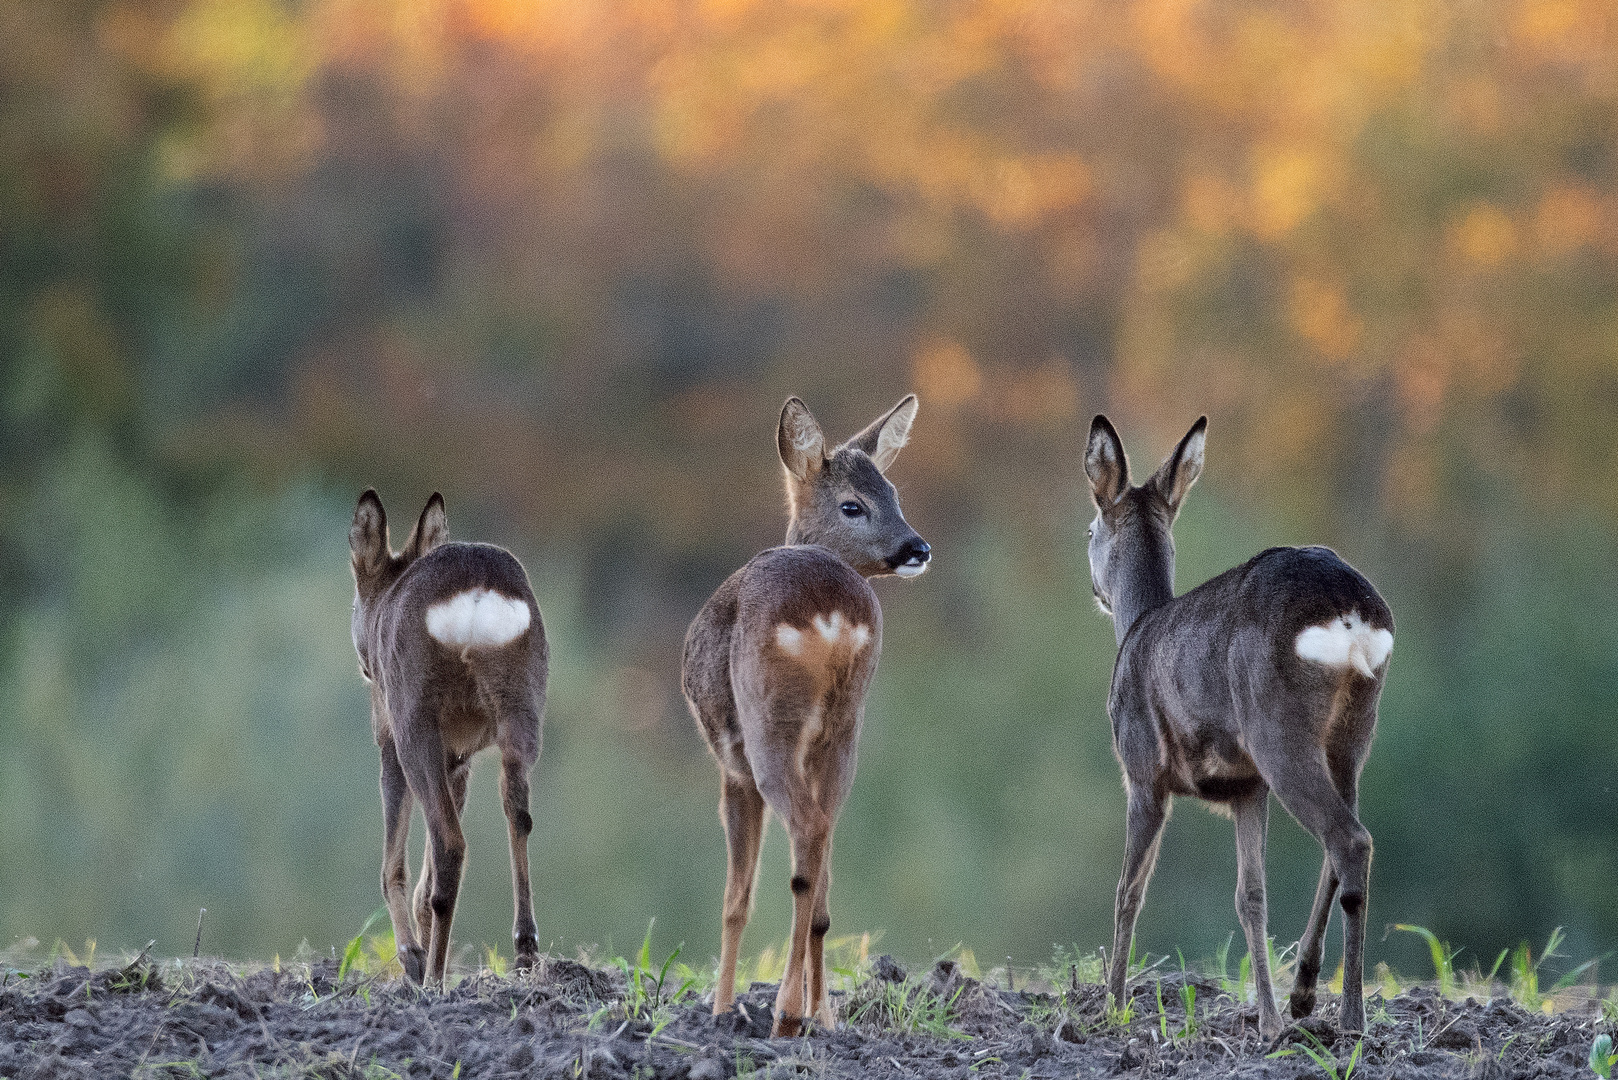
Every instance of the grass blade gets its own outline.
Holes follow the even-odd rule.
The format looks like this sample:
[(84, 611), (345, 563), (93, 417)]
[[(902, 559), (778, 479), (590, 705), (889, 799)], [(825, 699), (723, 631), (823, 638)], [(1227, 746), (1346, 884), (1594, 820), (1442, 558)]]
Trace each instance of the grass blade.
[(1459, 950), (1451, 950), (1426, 928), (1410, 924), (1395, 924), (1395, 930), (1417, 934), (1427, 943), (1435, 970), (1440, 996), (1449, 997), (1453, 995), (1455, 987), (1453, 960)]
[(347, 943), (339, 968), (337, 982), (341, 984), (349, 970), (359, 962), (363, 955), (363, 939), (372, 927), (387, 911), (385, 906), (375, 910), (366, 921), (357, 935)]

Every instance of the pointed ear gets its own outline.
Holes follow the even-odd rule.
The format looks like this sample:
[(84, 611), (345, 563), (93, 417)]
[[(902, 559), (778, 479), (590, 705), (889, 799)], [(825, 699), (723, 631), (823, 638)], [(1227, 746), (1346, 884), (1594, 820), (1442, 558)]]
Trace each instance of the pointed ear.
[(848, 441), (845, 445), (865, 452), (881, 472), (886, 472), (899, 451), (908, 441), (910, 429), (919, 406), (917, 395), (909, 394), (892, 409)]
[(356, 580), (362, 580), (378, 572), (387, 562), (391, 555), (388, 527), (384, 508), (374, 489), (367, 489), (358, 501), (350, 531), (351, 563)]
[(402, 553), (411, 562), (449, 540), (449, 534), (444, 501), (440, 493), (434, 491), (407, 541)]
[(1191, 429), (1148, 482), (1157, 488), (1170, 505), (1171, 510), (1177, 511), (1186, 494), (1200, 475), (1203, 468), (1207, 417), (1202, 415), (1194, 424)]
[(1104, 509), (1111, 506), (1128, 490), (1129, 478), (1127, 458), (1118, 435), (1108, 419), (1099, 413), (1093, 420), (1088, 440), (1085, 458), (1085, 470), (1090, 482), (1093, 499), (1098, 507)]
[(825, 462), (825, 441), (821, 428), (804, 403), (795, 396), (787, 399), (783, 407), (778, 428), (778, 450), (782, 461), (789, 473), (802, 482), (821, 469)]

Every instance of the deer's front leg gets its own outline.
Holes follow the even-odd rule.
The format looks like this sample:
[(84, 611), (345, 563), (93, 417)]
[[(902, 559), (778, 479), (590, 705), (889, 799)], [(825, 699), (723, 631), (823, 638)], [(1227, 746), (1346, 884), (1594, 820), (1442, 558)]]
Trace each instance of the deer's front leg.
[(1232, 801), (1231, 806), (1235, 819), (1238, 866), (1236, 908), (1247, 942), (1259, 1013), (1260, 1035), (1270, 1040), (1281, 1034), (1282, 1022), (1275, 1003), (1268, 962), (1267, 915), (1265, 873), (1269, 788), (1262, 785), (1255, 794)]
[(382, 890), (394, 932), (398, 959), (409, 981), (421, 983), (425, 976), (426, 953), (413, 927), (407, 891), (409, 886), (408, 850), (408, 833), (413, 799), (391, 738), (385, 738), (381, 745), (381, 789), (384, 813), (385, 837), (382, 870)]
[(1113, 953), (1108, 983), (1108, 991), (1112, 1007), (1120, 1010), (1125, 1007), (1128, 963), (1135, 925), (1159, 851), (1162, 831), (1167, 815), (1166, 797), (1161, 798), (1145, 784), (1129, 784), (1125, 859), (1116, 896)]

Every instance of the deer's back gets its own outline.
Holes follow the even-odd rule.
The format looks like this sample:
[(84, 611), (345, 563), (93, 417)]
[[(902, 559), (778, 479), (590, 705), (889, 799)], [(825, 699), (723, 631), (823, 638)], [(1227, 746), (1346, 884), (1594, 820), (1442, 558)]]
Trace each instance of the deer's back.
[[(1356, 610), (1370, 626), (1393, 631), (1393, 615), (1371, 582), (1326, 546), (1269, 548), (1241, 565), (1214, 578), (1148, 614), (1141, 621), (1142, 648), (1161, 648), (1165, 639), (1187, 640), (1205, 635), (1211, 645), (1245, 633), (1260, 632), (1276, 642), (1280, 654), (1288, 653), (1299, 631)], [(1195, 628), (1204, 628), (1203, 635), (1194, 634)]]
[(428, 633), (427, 610), (463, 594), (479, 591), (522, 603), (537, 617), (537, 606), (527, 575), (520, 563), (511, 553), (495, 545), (449, 541), (414, 561), (383, 595), (377, 606), (381, 616), (378, 624), (395, 639)]
[(1165, 762), (1169, 771), (1183, 774), (1182, 792), (1214, 799), (1223, 784), (1239, 795), (1242, 777), (1253, 774), (1249, 752), (1257, 741), (1352, 744), (1345, 752), (1361, 755), (1370, 742), (1384, 670), (1367, 678), (1351, 667), (1317, 664), (1298, 655), (1299, 634), (1351, 614), (1372, 631), (1393, 632), (1392, 611), (1367, 579), (1327, 547), (1272, 548), (1142, 616), (1121, 645), (1110, 705), (1120, 757), (1144, 770), (1148, 758)]
[(682, 687), (704, 734), (722, 764), (736, 772), (749, 771), (747, 757), (757, 757), (765, 742), (798, 743), (804, 722), (854, 725), (880, 650), (881, 611), (873, 590), (847, 563), (825, 549), (806, 544), (771, 548), (757, 555), (722, 584), (688, 629), (682, 667)]

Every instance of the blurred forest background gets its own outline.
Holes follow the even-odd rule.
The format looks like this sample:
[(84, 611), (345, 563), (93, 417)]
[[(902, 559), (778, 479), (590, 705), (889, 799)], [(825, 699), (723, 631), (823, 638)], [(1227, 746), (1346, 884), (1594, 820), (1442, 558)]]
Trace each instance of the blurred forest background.
[[(377, 762), (348, 633), (347, 526), (357, 492), (377, 485), (402, 535), (433, 489), (446, 493), (454, 535), (508, 544), (530, 569), (555, 649), (546, 748), (535, 774), (533, 862), (542, 945), (633, 947), (654, 915), (659, 956), (683, 940), (691, 961), (716, 952), (724, 865), (717, 777), (678, 695), (684, 626), (722, 577), (785, 531), (773, 425), (782, 398), (799, 393), (840, 438), (913, 389), (923, 408), (892, 478), (937, 560), (920, 581), (880, 583), (887, 637), (834, 865), (833, 931), (884, 930), (882, 946), (916, 961), (956, 944), (1025, 964), (1108, 940), (1124, 808), (1103, 704), (1115, 643), (1087, 587), (1082, 437), (1095, 410), (1117, 420), (1143, 476), (1202, 411), (1211, 415), (1207, 470), (1178, 527), (1182, 590), (1274, 543), (1326, 542), (1377, 581), (1400, 622), (1363, 809), (1377, 844), (1370, 923), (1418, 922), (1483, 956), (1566, 923), (1575, 958), (1618, 947), (1614, 715), (1618, 692), (1618, 11), (1600, 0), (952, 0), (6, 0), (0, 27), (0, 949), (26, 936), (183, 952), (206, 905), (205, 950), (245, 958), (344, 941), (380, 903)], [(1171, 826), (1140, 929), (1145, 948), (1206, 957), (1235, 929), (1230, 824), (1186, 803)], [(504, 828), (487, 765), (474, 779), (459, 941), (511, 947)], [(1272, 930), (1284, 943), (1302, 931), (1319, 849), (1276, 808), (1270, 860)], [(789, 919), (785, 838), (772, 829), (748, 953), (784, 938)], [(1369, 959), (1427, 972), (1421, 943), (1373, 933)]]

